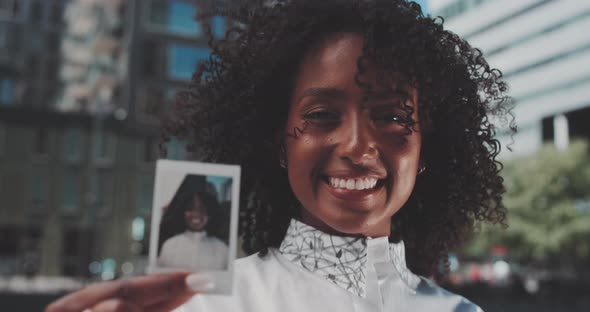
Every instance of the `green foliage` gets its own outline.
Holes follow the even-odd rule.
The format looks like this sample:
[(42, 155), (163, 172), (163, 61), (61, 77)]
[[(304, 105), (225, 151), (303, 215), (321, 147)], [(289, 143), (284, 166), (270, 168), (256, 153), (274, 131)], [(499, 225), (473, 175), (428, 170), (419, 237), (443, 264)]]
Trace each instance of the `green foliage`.
[(590, 159), (588, 141), (574, 141), (566, 151), (559, 151), (552, 145), (545, 145), (539, 153), (531, 157), (507, 161), (502, 173), (507, 190), (504, 199), (508, 212), (508, 228), (504, 229), (497, 226), (484, 226), (465, 249), (465, 253), (472, 256), (484, 254), (493, 244), (501, 244), (508, 247), (509, 255), (517, 261), (530, 262), (581, 264), (590, 260)]

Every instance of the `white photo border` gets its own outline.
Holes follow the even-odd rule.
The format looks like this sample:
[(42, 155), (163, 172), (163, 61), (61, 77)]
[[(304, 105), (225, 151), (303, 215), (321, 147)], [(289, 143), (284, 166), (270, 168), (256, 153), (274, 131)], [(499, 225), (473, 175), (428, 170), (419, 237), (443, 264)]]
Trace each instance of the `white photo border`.
[(163, 202), (164, 198), (160, 191), (163, 181), (162, 177), (163, 173), (169, 174), (170, 172), (187, 175), (190, 174), (206, 176), (218, 176), (232, 178), (232, 186), (231, 190), (232, 194), (229, 239), (228, 266), (227, 270), (219, 271), (202, 271), (214, 278), (215, 288), (207, 292), (211, 294), (231, 294), (234, 268), (233, 264), (236, 258), (236, 254), (238, 241), (238, 223), (241, 167), (238, 165), (218, 164), (188, 161), (182, 161), (161, 159), (156, 162), (156, 170), (154, 186), (154, 196), (152, 206), (152, 214), (149, 253), (149, 258), (147, 273), (154, 273), (170, 271), (178, 271), (178, 269), (163, 268), (157, 264), (157, 257), (159, 234), (159, 229), (162, 216), (162, 208), (157, 206)]

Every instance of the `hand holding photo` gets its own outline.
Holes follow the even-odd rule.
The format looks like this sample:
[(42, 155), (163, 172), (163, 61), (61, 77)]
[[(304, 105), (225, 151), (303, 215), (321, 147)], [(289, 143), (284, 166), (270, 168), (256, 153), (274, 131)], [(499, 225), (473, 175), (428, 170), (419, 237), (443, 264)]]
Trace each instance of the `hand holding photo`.
[(194, 271), (213, 277), (215, 286), (209, 293), (226, 294), (231, 293), (232, 268), (236, 253), (237, 235), (237, 217), (238, 211), (240, 166), (234, 166), (181, 161), (159, 160), (156, 167), (155, 194), (152, 215), (152, 234), (150, 238), (150, 272), (177, 271)]

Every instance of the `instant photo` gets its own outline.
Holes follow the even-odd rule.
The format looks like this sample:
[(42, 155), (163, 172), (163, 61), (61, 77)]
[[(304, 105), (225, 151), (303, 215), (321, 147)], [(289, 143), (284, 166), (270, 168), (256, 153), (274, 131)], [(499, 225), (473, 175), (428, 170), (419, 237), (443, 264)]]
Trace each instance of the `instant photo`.
[(192, 271), (212, 275), (215, 279), (216, 288), (208, 292), (216, 294), (230, 294), (232, 289), (233, 263), (236, 257), (240, 167), (232, 165), (224, 165), (183, 161), (159, 160), (156, 167), (155, 193), (152, 214), (152, 233), (150, 237), (149, 272)]

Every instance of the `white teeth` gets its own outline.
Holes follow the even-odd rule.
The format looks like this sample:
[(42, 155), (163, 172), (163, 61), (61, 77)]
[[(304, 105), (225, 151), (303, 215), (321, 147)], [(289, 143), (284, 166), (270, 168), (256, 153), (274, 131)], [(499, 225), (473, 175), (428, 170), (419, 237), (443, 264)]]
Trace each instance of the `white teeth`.
[(348, 179), (346, 182), (346, 188), (350, 190), (353, 190), (355, 187), (355, 183), (354, 179)]
[(329, 177), (329, 185), (335, 188), (339, 188), (351, 190), (361, 190), (374, 188), (377, 184), (378, 180), (374, 178), (344, 179), (339, 178), (335, 178)]
[(364, 181), (361, 179), (357, 179), (355, 185), (355, 186), (357, 190), (361, 190), (365, 189)]

